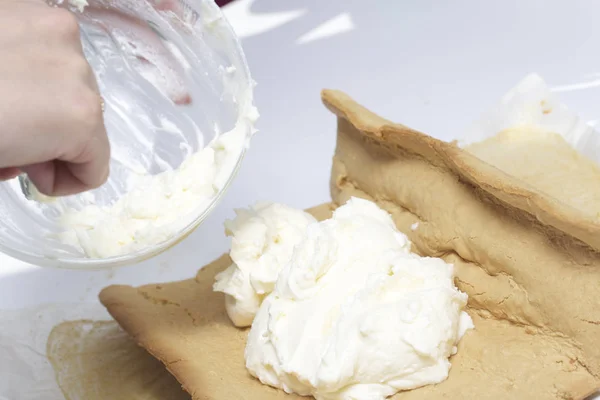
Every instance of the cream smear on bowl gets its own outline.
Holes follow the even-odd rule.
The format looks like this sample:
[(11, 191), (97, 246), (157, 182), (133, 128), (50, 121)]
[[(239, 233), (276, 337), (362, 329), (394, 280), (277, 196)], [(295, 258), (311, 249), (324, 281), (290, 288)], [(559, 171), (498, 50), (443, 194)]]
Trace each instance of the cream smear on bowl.
[[(163, 242), (181, 230), (196, 210), (206, 209), (226, 184), (247, 141), (246, 129), (242, 124), (234, 129), (215, 138), (209, 145), (188, 157), (178, 169), (166, 171), (156, 175), (142, 174), (137, 177), (130, 190), (113, 205), (103, 207), (91, 204), (79, 209), (65, 209), (59, 220), (66, 231), (58, 235), (62, 242), (82, 249), (88, 257), (104, 258), (126, 254)], [(254, 109), (247, 117), (252, 123), (258, 116)]]

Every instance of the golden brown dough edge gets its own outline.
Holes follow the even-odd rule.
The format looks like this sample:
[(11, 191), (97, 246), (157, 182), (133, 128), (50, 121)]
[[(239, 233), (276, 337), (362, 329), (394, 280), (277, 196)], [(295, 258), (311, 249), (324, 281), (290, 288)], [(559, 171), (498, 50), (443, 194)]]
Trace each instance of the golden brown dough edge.
[[(182, 388), (194, 398), (195, 388), (190, 383), (191, 378), (184, 363), (177, 363), (176, 359), (181, 355), (174, 347), (176, 343), (169, 344), (168, 342), (159, 340), (159, 336), (151, 330), (154, 322), (158, 325), (164, 321), (169, 322), (168, 316), (162, 321), (157, 321), (161, 316), (153, 309), (149, 310), (148, 315), (144, 315), (146, 306), (140, 295), (139, 288), (125, 285), (112, 285), (103, 289), (99, 295), (100, 301), (107, 309), (113, 318), (132, 339), (137, 345), (143, 348), (152, 356), (161, 362), (169, 373), (181, 384)], [(195, 285), (195, 278), (182, 281), (168, 283), (171, 284)], [(221, 261), (226, 255), (206, 266), (207, 269), (212, 265)], [(140, 288), (145, 288), (154, 285), (145, 285)]]
[[(583, 242), (570, 231), (560, 231), (557, 227), (565, 225), (578, 228), (582, 221), (574, 219), (562, 221), (563, 215), (549, 215), (558, 221), (558, 224), (549, 224), (547, 219), (539, 217), (543, 212), (533, 207), (518, 207), (505, 200), (507, 196), (510, 200), (517, 192), (517, 197), (525, 192), (540, 195), (533, 188), (472, 156), (452, 144), (439, 141), (399, 124), (395, 124), (380, 117), (361, 106), (341, 92), (325, 90), (322, 94), (323, 102), (338, 118), (338, 149), (335, 157), (342, 157), (338, 155), (340, 139), (340, 131), (351, 131), (357, 133), (358, 142), (365, 145), (364, 153), (369, 155), (355, 157), (351, 149), (345, 156), (349, 157), (348, 162), (363, 165), (371, 155), (379, 153), (378, 148), (384, 149), (393, 158), (406, 159), (408, 154), (414, 159), (421, 159), (451, 175), (455, 175), (459, 180), (485, 192), (504, 209), (525, 214), (545, 225), (544, 232), (550, 236), (558, 235), (579, 246), (583, 246), (581, 250), (598, 254), (595, 248), (590, 249), (591, 244)], [(351, 178), (345, 187), (350, 189), (341, 197), (342, 203), (350, 195), (370, 197), (372, 193), (360, 191), (361, 185), (357, 186), (357, 181)], [(575, 398), (584, 398), (583, 394), (589, 394), (593, 387), (599, 387), (591, 383), (573, 386), (571, 396)], [(554, 199), (550, 199), (556, 208), (549, 208), (544, 211), (551, 214), (574, 210), (570, 207)], [(332, 176), (332, 193), (335, 202), (339, 200), (335, 189), (343, 182), (337, 180), (340, 176)], [(591, 219), (580, 216), (584, 219), (583, 223), (588, 225)], [(404, 204), (400, 204), (400, 209), (404, 209)], [(386, 165), (387, 158), (381, 165)], [(577, 234), (582, 231), (575, 229)]]
[(497, 169), (458, 147), (455, 143), (449, 143), (435, 139), (403, 125), (394, 123), (378, 116), (354, 101), (351, 97), (340, 91), (324, 89), (321, 94), (322, 100), (326, 107), (336, 115), (347, 120), (367, 136), (377, 141), (391, 150), (401, 148), (424, 157), (436, 165), (442, 164), (466, 181), (478, 187), (493, 196), (501, 202), (529, 213), (544, 225), (551, 226), (580, 241), (600, 252), (600, 223), (589, 218), (583, 213), (559, 200), (537, 191), (528, 184)]

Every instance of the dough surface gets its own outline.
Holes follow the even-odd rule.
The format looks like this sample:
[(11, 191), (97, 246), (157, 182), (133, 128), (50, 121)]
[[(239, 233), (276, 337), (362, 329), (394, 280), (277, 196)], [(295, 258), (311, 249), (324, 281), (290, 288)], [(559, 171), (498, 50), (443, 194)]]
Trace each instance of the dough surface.
[[(568, 193), (560, 197), (488, 163), (453, 145), (439, 141), (403, 126), (382, 119), (354, 102), (341, 92), (324, 91), (324, 103), (338, 116), (338, 137), (331, 178), (333, 206), (342, 204), (351, 196), (370, 198), (391, 213), (399, 229), (408, 235), (416, 251), (422, 255), (437, 256), (455, 264), (457, 286), (469, 295), (468, 311), (475, 323), (475, 330), (466, 333), (452, 362), (449, 378), (440, 384), (397, 394), (394, 400), (478, 398), (482, 399), (525, 398), (548, 399), (582, 399), (600, 387), (600, 301), (596, 292), (600, 281), (600, 226)], [(247, 331), (235, 328), (226, 315), (223, 295), (212, 291), (214, 276), (230, 264), (229, 258), (224, 256), (200, 271), (195, 279), (140, 287), (112, 286), (101, 292), (100, 299), (120, 325), (139, 343), (163, 363), (195, 399), (246, 399), (251, 400), (302, 399), (270, 388), (251, 378), (244, 367), (244, 350)], [(324, 205), (310, 211), (319, 219), (328, 218), (330, 206)]]
[[(529, 178), (541, 175), (549, 163), (530, 163), (530, 168), (524, 176), (509, 167), (525, 163), (524, 158), (538, 150), (540, 158), (556, 158), (558, 164), (571, 160), (577, 164), (571, 171), (592, 171), (587, 175), (595, 178), (597, 169), (586, 159), (574, 157), (566, 141), (502, 152), (495, 151), (498, 145), (492, 140), (478, 144), (475, 152), (486, 155), (493, 166), (454, 145), (434, 139), (404, 126), (386, 121), (357, 104), (341, 92), (323, 91), (324, 102), (338, 117), (338, 137), (331, 178), (332, 197), (335, 204), (342, 204), (351, 196), (368, 197), (390, 212), (400, 230), (406, 233), (420, 254), (441, 257), (455, 265), (457, 287), (469, 295), (469, 311), (475, 322), (475, 331), (461, 343), (463, 347), (454, 359), (449, 379), (441, 384), (404, 394), (409, 397), (435, 393), (448, 398), (583, 398), (600, 386), (600, 347), (596, 345), (600, 332), (600, 301), (597, 290), (600, 279), (600, 258), (597, 233), (600, 225), (580, 208), (593, 206), (593, 196), (586, 200), (576, 195), (549, 190), (545, 183)], [(579, 178), (578, 174), (556, 174), (556, 184)], [(482, 380), (477, 383), (468, 376), (480, 375)], [(598, 182), (592, 179), (579, 184)], [(417, 222), (418, 229), (410, 229)]]
[[(232, 324), (225, 310), (224, 294), (212, 291), (215, 275), (231, 265), (230, 257), (225, 255), (198, 271), (195, 279), (135, 288), (128, 286), (111, 286), (101, 292), (100, 299), (119, 323), (134, 339), (165, 364), (167, 368), (180, 382), (193, 399), (204, 400), (216, 400), (243, 399), (247, 400), (302, 399), (306, 397), (287, 395), (283, 392), (264, 385), (250, 376), (245, 367), (244, 354), (248, 329), (238, 329)], [(330, 204), (326, 204), (309, 210), (317, 219), (327, 219), (331, 212)]]
[(470, 153), (510, 175), (518, 178), (532, 186), (537, 190), (566, 203), (574, 209), (584, 213), (592, 220), (600, 218), (600, 184), (600, 169), (596, 163), (588, 159), (567, 144), (565, 140), (558, 134), (527, 126), (521, 126), (501, 132), (495, 136), (481, 142), (472, 144), (465, 149)]
[(180, 385), (174, 377), (167, 372), (163, 365), (135, 343), (118, 325), (115, 321), (73, 321), (63, 323), (55, 327), (50, 334), (47, 345), (47, 354), (56, 374), (57, 381), (64, 395), (67, 400), (190, 400), (189, 394), (182, 390)]

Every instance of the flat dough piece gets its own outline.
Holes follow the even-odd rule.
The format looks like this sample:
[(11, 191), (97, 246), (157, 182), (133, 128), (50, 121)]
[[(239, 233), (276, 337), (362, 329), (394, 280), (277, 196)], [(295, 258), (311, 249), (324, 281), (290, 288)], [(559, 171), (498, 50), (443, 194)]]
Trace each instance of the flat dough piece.
[(73, 321), (63, 323), (55, 327), (50, 334), (47, 345), (47, 354), (56, 374), (57, 381), (64, 395), (67, 400), (190, 400), (189, 394), (182, 390), (181, 386), (174, 377), (167, 372), (162, 364), (134, 342), (118, 325), (115, 321)]
[[(475, 321), (475, 330), (469, 331), (460, 343), (447, 380), (439, 384), (397, 394), (393, 399), (582, 399), (600, 387), (600, 347), (596, 345), (600, 332), (600, 303), (596, 295), (600, 274), (600, 226), (572, 207), (568, 199), (557, 199), (454, 146), (384, 120), (355, 103), (342, 93), (327, 91), (323, 93), (324, 102), (338, 117), (338, 138), (331, 179), (332, 197), (336, 205), (342, 204), (352, 195), (371, 199), (390, 212), (399, 228), (411, 238), (417, 253), (442, 257), (455, 265), (457, 287), (469, 294), (468, 311)], [(120, 325), (139, 343), (165, 364), (195, 400), (204, 399), (300, 399), (260, 384), (248, 374), (244, 366), (244, 351), (247, 331), (235, 329), (226, 315), (223, 294), (211, 291), (215, 274), (230, 265), (229, 257), (225, 256), (201, 270), (194, 280), (140, 287), (114, 286), (104, 289), (99, 298)], [(318, 218), (327, 217), (327, 212), (316, 212)]]
[[(249, 375), (244, 364), (244, 353), (247, 331), (235, 328), (228, 319), (224, 306), (224, 294), (211, 291), (215, 275), (229, 266), (229, 256), (224, 256), (200, 270), (196, 279), (134, 288), (127, 286), (112, 286), (101, 292), (101, 300), (120, 324), (143, 346), (164, 363), (195, 400), (277, 400), (305, 399), (305, 397), (290, 395), (263, 385)], [(449, 378), (440, 384), (398, 394), (391, 398), (401, 400), (446, 398), (451, 399), (507, 399), (511, 398), (562, 399), (582, 399), (597, 386), (597, 382), (560, 351), (560, 343), (535, 336), (524, 328), (489, 319), (485, 319), (470, 311), (474, 319), (476, 329), (467, 333), (459, 345), (458, 354), (451, 358), (452, 366)]]
[[(228, 256), (223, 256), (200, 270), (196, 278), (184, 281), (133, 288), (128, 286), (111, 286), (101, 292), (100, 299), (120, 325), (139, 343), (164, 364), (190, 394), (194, 400), (247, 400), (304, 399), (304, 397), (287, 395), (281, 391), (265, 386), (250, 376), (245, 367), (244, 352), (248, 330), (241, 330), (234, 327), (226, 314), (223, 294), (211, 290), (216, 274), (229, 266), (232, 262)], [(329, 218), (331, 211), (330, 204), (308, 210), (319, 219)]]
[(600, 169), (597, 164), (590, 160), (574, 149), (558, 134), (526, 126), (520, 126), (500, 133), (481, 142), (470, 145), (465, 149), (480, 159), (496, 167), (510, 175), (518, 178), (556, 199), (568, 199), (568, 205), (588, 215), (590, 219), (600, 219)]
[(287, 396), (282, 392), (263, 385), (249, 375), (245, 367), (244, 352), (248, 330), (237, 329), (229, 320), (224, 307), (224, 294), (211, 291), (215, 275), (229, 266), (231, 262), (228, 256), (223, 256), (200, 270), (196, 278), (178, 282), (134, 288), (127, 286), (111, 286), (101, 292), (100, 299), (113, 316), (130, 335), (158, 359), (162, 361), (166, 367), (181, 383), (194, 400), (218, 400), (241, 399), (247, 400), (304, 399), (299, 396)]

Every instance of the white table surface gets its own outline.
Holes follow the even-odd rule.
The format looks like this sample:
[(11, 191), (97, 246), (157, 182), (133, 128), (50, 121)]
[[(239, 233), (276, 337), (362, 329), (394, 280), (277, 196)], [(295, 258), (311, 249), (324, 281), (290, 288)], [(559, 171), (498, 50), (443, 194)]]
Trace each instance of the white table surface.
[(238, 0), (225, 8), (226, 14), (240, 36), (257, 86), (256, 103), (261, 115), (256, 136), (238, 177), (221, 204), (202, 226), (181, 244), (152, 260), (119, 270), (94, 272), (41, 269), (0, 255), (0, 308), (16, 308), (47, 302), (95, 301), (98, 291), (109, 283), (136, 284), (190, 278), (199, 267), (228, 250), (228, 241), (223, 232), (222, 222), (233, 215), (233, 208), (246, 206), (258, 200), (278, 201), (299, 207), (307, 207), (329, 200), (328, 180), (335, 139), (335, 118), (321, 105), (319, 92), (324, 87), (342, 89), (381, 115), (444, 139), (452, 138), (529, 72), (537, 72), (558, 91), (568, 105), (590, 121), (600, 118), (600, 36), (600, 3), (583, 0), (556, 2), (530, 0), (480, 1), (455, 0), (451, 2), (438, 0), (372, 1), (324, 0)]

